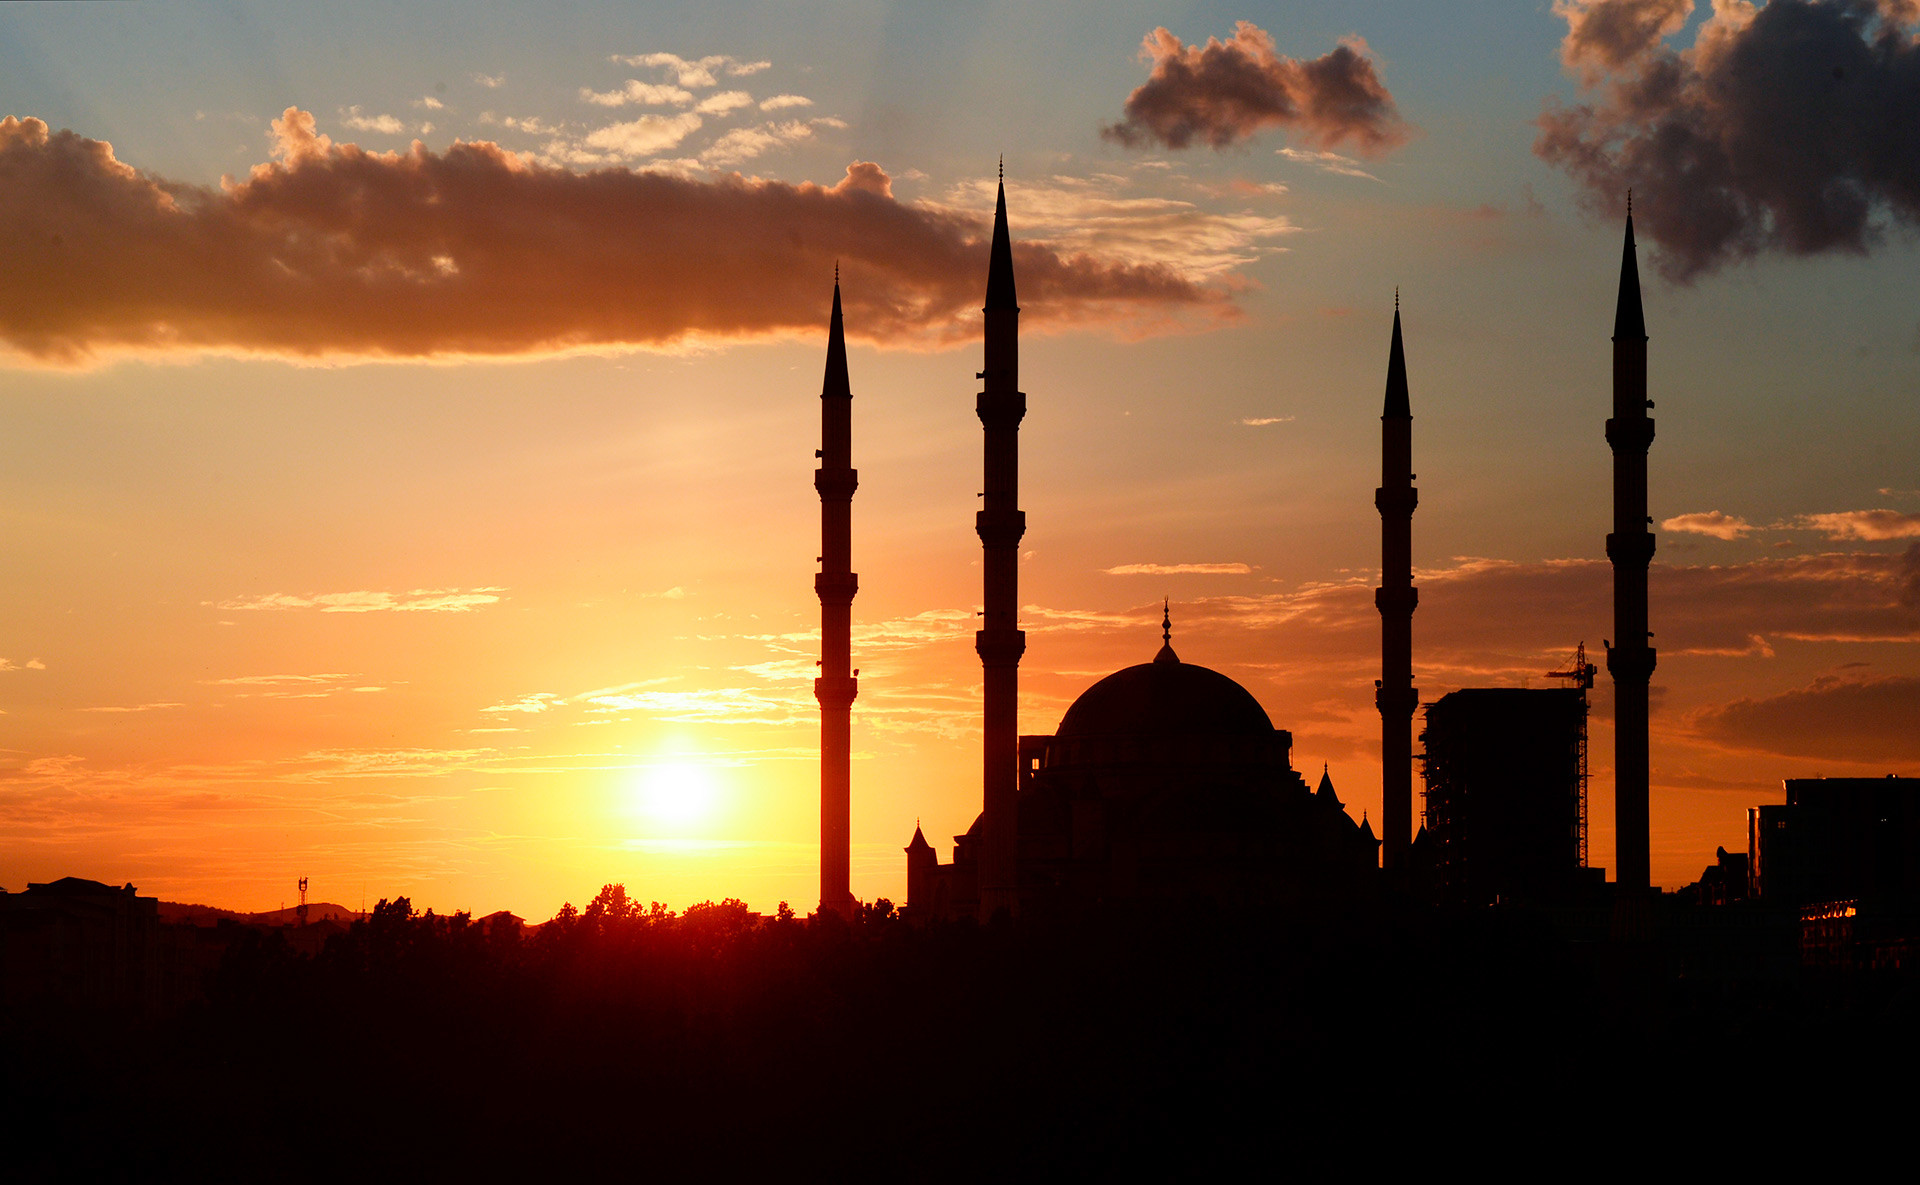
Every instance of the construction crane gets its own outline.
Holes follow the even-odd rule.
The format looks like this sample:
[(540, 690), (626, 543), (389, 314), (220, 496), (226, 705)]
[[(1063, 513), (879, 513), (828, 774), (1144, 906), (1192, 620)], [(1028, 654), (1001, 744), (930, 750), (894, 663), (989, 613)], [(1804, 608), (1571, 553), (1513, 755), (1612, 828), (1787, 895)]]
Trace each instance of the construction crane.
[(1580, 691), (1581, 718), (1578, 736), (1578, 766), (1575, 840), (1579, 867), (1588, 868), (1588, 738), (1587, 731), (1588, 693), (1594, 684), (1596, 666), (1586, 661), (1583, 640), (1577, 646), (1570, 669), (1545, 673), (1547, 677), (1561, 679)]
[(296, 909), (297, 924), (303, 928), (307, 923), (308, 913), (307, 895), (308, 891), (308, 878), (303, 876), (298, 880), (299, 902)]

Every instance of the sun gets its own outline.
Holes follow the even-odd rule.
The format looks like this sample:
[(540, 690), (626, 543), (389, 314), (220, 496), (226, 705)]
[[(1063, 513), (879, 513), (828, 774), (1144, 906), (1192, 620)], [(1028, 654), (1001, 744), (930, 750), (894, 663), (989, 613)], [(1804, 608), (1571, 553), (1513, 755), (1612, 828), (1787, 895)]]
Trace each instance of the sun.
[(719, 796), (718, 781), (710, 765), (702, 761), (683, 758), (668, 758), (640, 768), (637, 783), (637, 807), (640, 814), (660, 825), (679, 828), (692, 826), (708, 821), (716, 812)]

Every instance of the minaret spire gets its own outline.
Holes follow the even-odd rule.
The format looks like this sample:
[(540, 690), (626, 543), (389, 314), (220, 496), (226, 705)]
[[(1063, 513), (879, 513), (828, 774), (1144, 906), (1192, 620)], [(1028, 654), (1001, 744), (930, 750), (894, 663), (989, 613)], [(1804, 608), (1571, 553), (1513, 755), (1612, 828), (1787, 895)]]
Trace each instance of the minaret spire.
[(1412, 829), (1412, 717), (1418, 703), (1411, 670), (1411, 620), (1419, 599), (1411, 575), (1411, 519), (1418, 502), (1411, 465), (1411, 416), (1397, 287), (1382, 419), (1382, 484), (1375, 493), (1382, 524), (1382, 583), (1374, 596), (1382, 625), (1382, 672), (1376, 687), (1376, 705), (1382, 719), (1382, 864), (1394, 870), (1405, 863)]
[(1647, 344), (1630, 210), (1626, 222), (1613, 343), (1613, 417), (1606, 422), (1605, 436), (1614, 455), (1613, 530), (1606, 538), (1606, 549), (1614, 570), (1614, 639), (1608, 644), (1607, 667), (1615, 683), (1615, 739), (1616, 885), (1624, 901), (1650, 887), (1649, 784), (1650, 780), (1649, 683), (1658, 656), (1648, 641), (1648, 570), (1656, 546), (1648, 513), (1648, 453), (1655, 433), (1647, 396)]
[(1163, 599), (1163, 647), (1157, 652), (1154, 662), (1159, 663), (1176, 663), (1180, 661), (1171, 645), (1170, 599)]
[(850, 669), (850, 605), (857, 591), (857, 576), (850, 569), (850, 502), (857, 485), (857, 471), (851, 467), (851, 399), (837, 263), (822, 395), (822, 445), (814, 481), (821, 500), (821, 569), (814, 581), (822, 613), (820, 677), (815, 680), (815, 694), (821, 710), (821, 910), (850, 914), (855, 903), (850, 891), (850, 709), (857, 695), (857, 673)]
[(1006, 211), (1004, 184), (1003, 180), (998, 187), (985, 306), (986, 310), (1011, 310), (1017, 313), (1018, 308)]
[(983, 385), (975, 406), (984, 430), (983, 506), (976, 516), (976, 530), (983, 544), (984, 626), (975, 637), (983, 668), (983, 841), (979, 865), (979, 898), (982, 917), (1017, 908), (1017, 868), (1016, 797), (1019, 780), (1017, 674), (1026, 639), (1017, 625), (1018, 548), (1025, 531), (1024, 513), (1018, 509), (1018, 429), (1026, 411), (1026, 398), (1018, 386), (1018, 309), (1003, 179), (998, 186), (984, 312), (985, 327)]
[(1630, 199), (1626, 223), (1621, 272), (1616, 308), (1616, 318), (1613, 336), (1616, 341), (1623, 339), (1647, 339), (1640, 291)]

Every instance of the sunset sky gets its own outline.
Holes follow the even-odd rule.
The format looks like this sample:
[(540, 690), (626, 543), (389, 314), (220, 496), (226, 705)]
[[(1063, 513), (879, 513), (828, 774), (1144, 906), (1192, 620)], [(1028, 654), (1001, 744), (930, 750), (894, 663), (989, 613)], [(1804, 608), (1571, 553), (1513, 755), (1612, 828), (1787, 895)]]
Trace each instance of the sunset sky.
[[(72, 874), (235, 909), (275, 909), (309, 876), (315, 900), (545, 916), (618, 880), (641, 900), (816, 904), (818, 399), (835, 262), (843, 279), (854, 403), (854, 655), (853, 892), (902, 900), (905, 844), (918, 820), (945, 857), (978, 810), (979, 328), (996, 160), (1003, 155), (1023, 317), (1022, 732), (1045, 732), (1096, 677), (1154, 655), (1166, 596), (1180, 656), (1242, 681), (1295, 740), (1294, 765), (1378, 820), (1378, 425), (1395, 288), (1402, 302), (1414, 422), (1415, 675), (1425, 701), (1460, 686), (1555, 686), (1543, 675), (1610, 636), (1610, 345), (1626, 187), (1634, 187), (1654, 411), (1652, 878), (1688, 884), (1789, 776), (1920, 774), (1920, 6), (1909, 0), (1575, 0), (1530, 4), (1328, 4), (0, 5), (0, 833), (0, 888)], [(1613, 867), (1610, 693), (1603, 670), (1593, 713), (1592, 862)]]

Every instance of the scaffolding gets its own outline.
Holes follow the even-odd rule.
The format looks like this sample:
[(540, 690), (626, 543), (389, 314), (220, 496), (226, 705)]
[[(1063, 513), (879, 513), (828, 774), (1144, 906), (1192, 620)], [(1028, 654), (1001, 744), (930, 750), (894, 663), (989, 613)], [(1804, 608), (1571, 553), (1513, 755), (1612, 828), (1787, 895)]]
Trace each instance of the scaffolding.
[(1583, 689), (1559, 688), (1459, 689), (1426, 706), (1422, 761), (1425, 775), (1425, 862), (1430, 869), (1435, 900), (1444, 905), (1472, 907), (1527, 901), (1539, 903), (1564, 900), (1577, 891), (1583, 867), (1582, 762), (1587, 706)]
[(1587, 721), (1589, 709), (1588, 693), (1594, 684), (1596, 666), (1586, 661), (1583, 639), (1576, 647), (1573, 663), (1568, 670), (1548, 672), (1546, 677), (1557, 678), (1580, 691), (1580, 719), (1578, 733), (1578, 760), (1575, 834), (1578, 868), (1589, 868), (1588, 819), (1588, 792), (1589, 778)]

